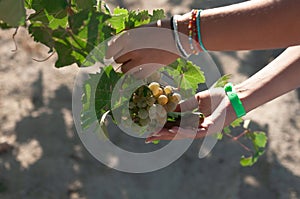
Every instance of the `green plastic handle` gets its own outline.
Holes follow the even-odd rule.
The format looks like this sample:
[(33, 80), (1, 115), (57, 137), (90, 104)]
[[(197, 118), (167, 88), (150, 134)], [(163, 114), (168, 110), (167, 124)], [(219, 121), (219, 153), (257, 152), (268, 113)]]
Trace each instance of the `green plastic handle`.
[(232, 83), (227, 83), (224, 87), (224, 89), (228, 97), (235, 112), (237, 116), (238, 119), (246, 114), (246, 112), (242, 103), (234, 89)]

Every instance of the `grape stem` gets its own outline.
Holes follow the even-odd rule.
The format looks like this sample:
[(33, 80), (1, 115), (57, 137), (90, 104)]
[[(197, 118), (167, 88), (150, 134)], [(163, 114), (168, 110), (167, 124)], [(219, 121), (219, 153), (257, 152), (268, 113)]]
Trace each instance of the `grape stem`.
[(227, 136), (228, 137), (233, 141), (237, 143), (243, 148), (247, 151), (251, 153), (253, 153), (253, 151), (248, 147), (242, 143), (238, 140), (239, 138), (246, 134), (245, 132), (247, 131), (248, 134), (249, 130), (245, 130), (244, 132), (239, 135), (235, 137), (229, 134), (223, 132), (225, 131), (222, 131), (222, 134)]

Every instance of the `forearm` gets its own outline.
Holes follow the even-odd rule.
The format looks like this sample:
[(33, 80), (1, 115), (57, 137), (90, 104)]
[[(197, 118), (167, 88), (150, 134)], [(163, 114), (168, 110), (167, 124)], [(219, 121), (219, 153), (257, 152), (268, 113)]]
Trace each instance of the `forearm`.
[(300, 87), (300, 46), (296, 46), (289, 48), (285, 51), (273, 61), (261, 70), (247, 80), (236, 86), (236, 89), (244, 105), (247, 112), (248, 112), (261, 105), (273, 99), (299, 87)]
[[(254, 0), (223, 7), (205, 10), (201, 12), (201, 33), (204, 45), (209, 50), (223, 51), (226, 50), (244, 50), (261, 49), (282, 48), (300, 44), (300, 4), (299, 0)], [(180, 31), (187, 34), (187, 25), (190, 15), (189, 13), (181, 17), (180, 27)]]

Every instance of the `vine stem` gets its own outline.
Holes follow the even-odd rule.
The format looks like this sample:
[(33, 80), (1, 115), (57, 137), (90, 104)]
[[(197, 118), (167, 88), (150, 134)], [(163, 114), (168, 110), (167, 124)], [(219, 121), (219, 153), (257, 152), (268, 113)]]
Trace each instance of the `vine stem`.
[(184, 74), (181, 74), (181, 75), (178, 87), (178, 91), (180, 91), (181, 87), (181, 85), (183, 78)]
[(55, 53), (56, 52), (52, 52), (49, 56), (44, 59), (40, 60), (33, 58), (32, 59), (37, 62), (44, 62), (50, 59)]
[(250, 131), (246, 129), (247, 130), (243, 130), (245, 131), (237, 136), (233, 137), (234, 138), (232, 139), (237, 141), (239, 139), (243, 136), (250, 132)]
[(18, 32), (19, 27), (18, 26), (15, 30), (15, 31), (12, 36), (12, 37), (15, 47), (16, 48), (10, 51), (15, 52), (19, 49), (18, 48), (15, 38)]
[(237, 143), (243, 148), (247, 151), (253, 153), (253, 151), (245, 145), (242, 143), (237, 139), (235, 139), (237, 138), (229, 134), (223, 132), (222, 131), (223, 135), (225, 135), (235, 142)]

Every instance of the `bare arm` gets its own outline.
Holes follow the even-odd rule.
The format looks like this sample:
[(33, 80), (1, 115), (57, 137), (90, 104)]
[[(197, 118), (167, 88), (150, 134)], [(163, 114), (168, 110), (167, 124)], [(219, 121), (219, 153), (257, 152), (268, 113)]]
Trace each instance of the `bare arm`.
[(300, 46), (297, 46), (289, 48), (285, 51), (273, 61), (253, 76), (236, 87), (237, 90), (247, 111), (247, 112), (275, 98), (299, 87), (300, 87)]
[[(201, 12), (201, 33), (205, 47), (209, 50), (215, 51), (236, 50), (249, 50), (262, 49), (283, 48), (296, 45), (300, 45), (300, 0), (252, 0), (246, 2), (218, 8), (208, 9)], [(145, 34), (135, 34), (137, 31), (128, 32), (112, 42), (108, 48), (107, 57), (113, 57), (117, 63), (121, 63), (123, 72), (126, 72), (144, 64), (153, 63), (157, 63), (161, 65), (168, 65), (177, 59), (178, 55), (171, 52), (177, 52), (174, 39), (172, 35), (172, 31), (165, 31), (170, 28), (170, 19), (166, 19), (161, 22), (161, 27), (167, 29), (153, 28)], [(190, 12), (179, 17), (179, 31), (187, 35)], [(181, 42), (187, 52), (190, 48), (187, 36), (181, 36)], [(142, 27), (157, 27), (156, 23)], [(166, 49), (164, 52), (159, 48), (155, 48), (157, 45)], [(143, 46), (152, 46), (151, 49), (147, 48), (143, 48)], [(156, 66), (151, 70), (157, 70)]]
[[(227, 50), (244, 50), (261, 49), (284, 48), (286, 47), (300, 44), (300, 0), (252, 0), (249, 1), (224, 7), (208, 9), (201, 12), (201, 32), (204, 44), (208, 50), (220, 51)], [(187, 25), (190, 15), (189, 13), (182, 16), (180, 30), (187, 35)]]
[[(248, 79), (235, 87), (236, 90), (247, 112), (248, 112), (263, 104), (268, 102), (300, 86), (300, 46), (296, 46), (289, 48), (268, 65)], [(182, 102), (192, 110), (198, 107), (200, 111), (208, 105), (209, 106), (213, 98), (218, 98), (214, 100), (222, 102), (216, 108), (215, 106), (209, 116), (205, 118), (204, 122), (200, 125), (195, 138), (202, 138), (209, 133), (213, 134), (221, 131), (226, 126), (236, 119), (236, 115), (227, 96), (223, 93), (221, 96), (219, 92), (209, 91), (211, 92), (205, 91), (197, 94), (195, 97), (196, 102), (193, 100)], [(177, 139), (194, 138), (195, 136), (191, 130), (174, 126), (170, 129), (164, 129), (149, 136), (146, 141), (149, 142), (156, 140), (172, 140), (178, 133)]]

